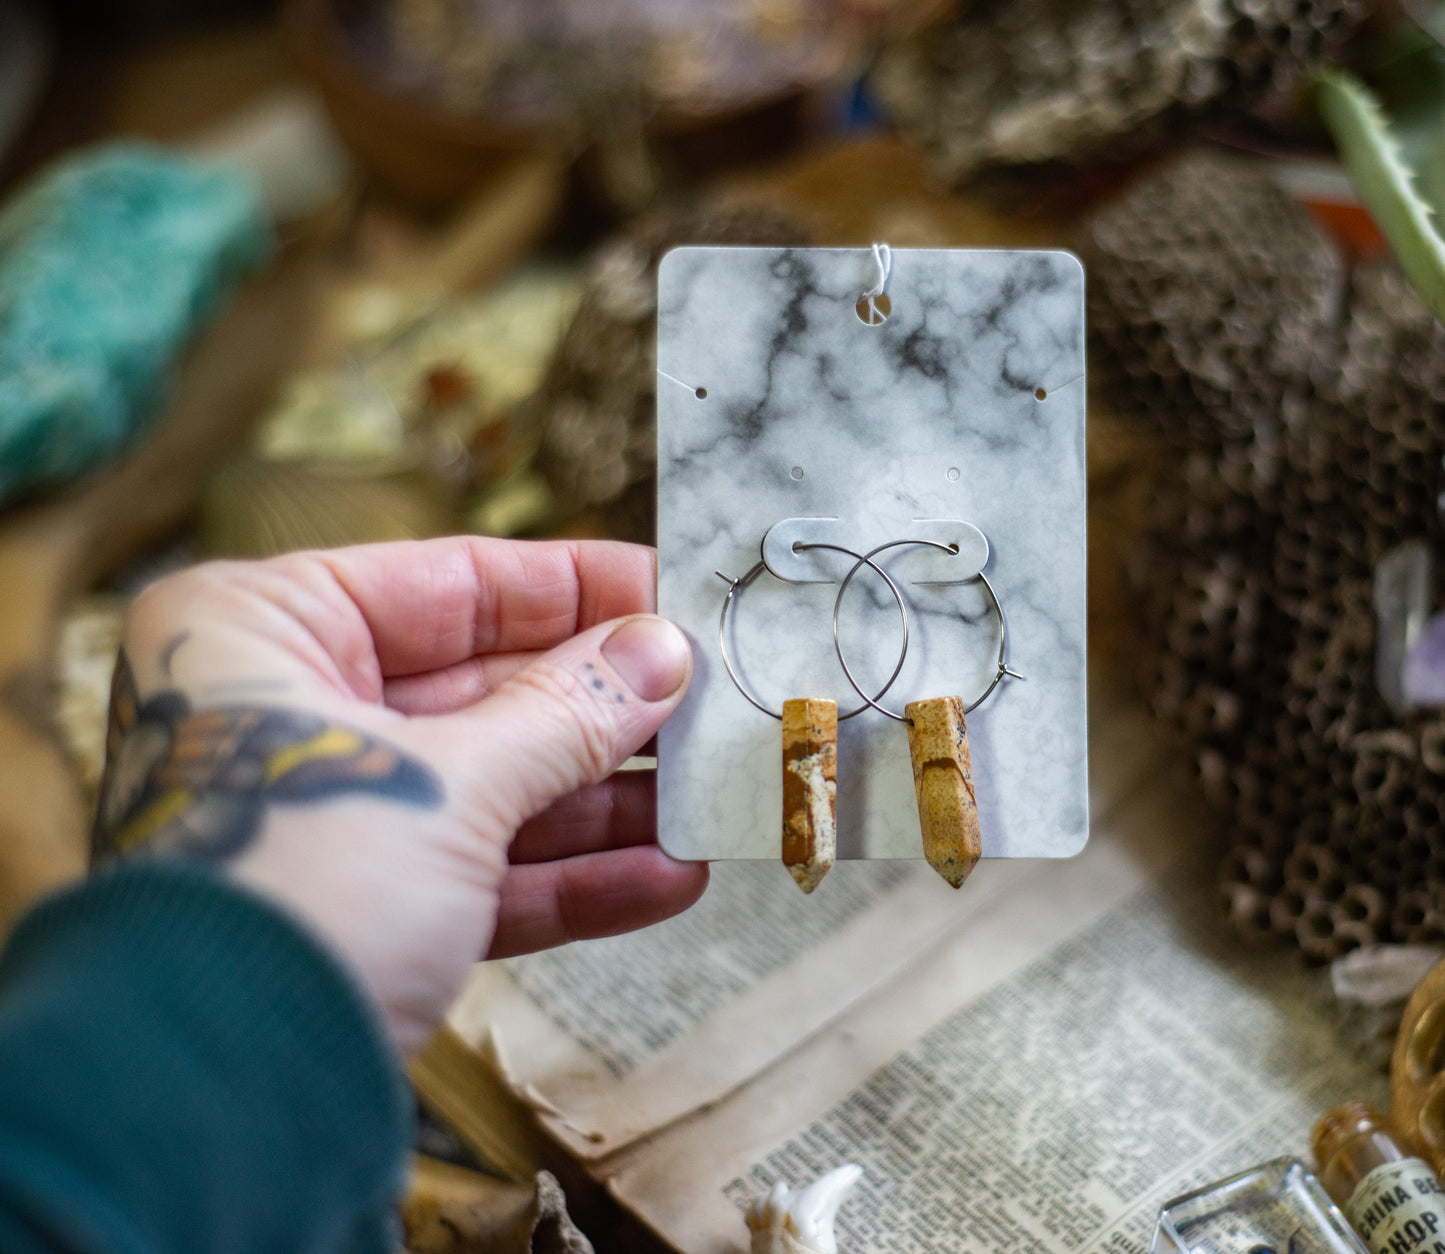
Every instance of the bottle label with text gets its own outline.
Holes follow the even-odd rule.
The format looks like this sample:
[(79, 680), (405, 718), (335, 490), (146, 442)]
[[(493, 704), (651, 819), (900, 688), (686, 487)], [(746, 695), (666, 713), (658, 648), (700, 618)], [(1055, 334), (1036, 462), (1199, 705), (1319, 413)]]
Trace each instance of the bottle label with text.
[(1418, 1158), (1408, 1158), (1376, 1167), (1363, 1178), (1344, 1207), (1346, 1217), (1368, 1247), (1377, 1254), (1445, 1254), (1445, 1188), (1428, 1165)]

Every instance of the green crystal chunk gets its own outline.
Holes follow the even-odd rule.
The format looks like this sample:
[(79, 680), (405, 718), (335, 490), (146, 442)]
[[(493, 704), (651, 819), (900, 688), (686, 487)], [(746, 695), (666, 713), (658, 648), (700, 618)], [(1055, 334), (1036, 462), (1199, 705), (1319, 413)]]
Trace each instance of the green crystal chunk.
[(0, 210), (0, 503), (44, 487), (60, 484), (107, 464), (145, 430), (164, 398), (171, 367), (180, 351), (272, 249), (272, 229), (258, 190), (245, 174), (138, 143), (89, 150), (49, 169)]

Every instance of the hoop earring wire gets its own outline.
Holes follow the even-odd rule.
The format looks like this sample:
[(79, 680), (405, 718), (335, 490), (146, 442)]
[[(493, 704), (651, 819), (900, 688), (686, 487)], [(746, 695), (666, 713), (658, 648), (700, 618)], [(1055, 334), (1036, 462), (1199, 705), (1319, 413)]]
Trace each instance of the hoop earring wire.
[[(883, 544), (863, 555), (853, 554), (858, 560), (842, 581), (834, 605), (832, 629), (836, 655), (849, 683), (866, 704), (894, 721), (909, 723), (908, 716), (895, 713), (879, 703), (897, 676), (897, 669), (887, 685), (872, 698), (860, 686), (848, 665), (842, 649), (839, 631), (839, 616), (843, 598), (854, 576), (866, 564), (887, 579), (895, 594), (899, 595), (896, 585), (871, 559), (889, 549), (909, 545), (921, 545), (952, 553), (957, 553), (957, 548), (930, 540), (900, 540)], [(965, 714), (973, 711), (989, 697), (1005, 676), (1023, 679), (1022, 675), (1010, 668), (1006, 662), (1007, 631), (1006, 620), (996, 592), (981, 570), (976, 577), (982, 583), (999, 621), (999, 643), (994, 676), (981, 695), (962, 710)], [(832, 546), (801, 546), (806, 547), (836, 547)]]
[[(857, 559), (847, 578), (849, 582), (865, 564), (885, 581), (898, 607), (902, 629), (902, 645), (896, 664), (886, 682), (871, 699), (863, 692), (845, 662), (843, 667), (849, 682), (865, 703), (846, 713), (838, 715), (838, 722), (855, 717), (870, 708), (882, 709), (876, 702), (889, 691), (903, 669), (909, 646), (909, 618), (905, 598), (894, 580), (879, 566), (871, 560), (874, 554), (862, 555), (850, 549), (828, 544), (798, 544), (797, 550), (827, 549)], [(728, 614), (736, 594), (750, 584), (767, 567), (761, 559), (741, 577), (734, 580), (720, 571), (713, 572), (730, 585), (720, 613), (718, 633), (719, 649), (727, 674), (742, 696), (759, 711), (779, 721), (783, 718), (782, 713), (773, 711), (761, 703), (746, 687), (736, 670), (727, 644), (726, 631)], [(837, 614), (835, 601), (834, 628), (835, 651), (837, 647)], [(842, 653), (838, 652), (839, 661), (843, 662)]]
[[(718, 635), (719, 649), (727, 674), (742, 696), (756, 709), (782, 723), (783, 810), (781, 851), (783, 864), (804, 893), (813, 892), (835, 862), (837, 845), (836, 810), (837, 723), (871, 708), (869, 701), (840, 716), (833, 698), (796, 698), (786, 701), (780, 714), (769, 709), (748, 690), (734, 667), (727, 640), (727, 617), (735, 596), (767, 567), (761, 559), (738, 580), (716, 572), (729, 586), (719, 618)], [(902, 646), (896, 665), (877, 696), (883, 696), (901, 673), (910, 640), (907, 605), (897, 584), (870, 559), (848, 549), (826, 544), (796, 545), (796, 549), (829, 548), (857, 560), (850, 576), (865, 563), (884, 579), (898, 606), (903, 632)]]

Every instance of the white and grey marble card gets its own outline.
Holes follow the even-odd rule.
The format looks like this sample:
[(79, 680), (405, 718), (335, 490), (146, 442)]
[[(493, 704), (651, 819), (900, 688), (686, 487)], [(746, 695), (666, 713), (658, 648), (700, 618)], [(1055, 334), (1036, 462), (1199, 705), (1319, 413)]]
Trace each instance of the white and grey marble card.
[[(854, 307), (879, 270), (869, 249), (682, 248), (666, 255), (659, 274), (658, 349), (659, 608), (689, 633), (697, 663), (692, 687), (659, 741), (659, 834), (667, 852), (684, 859), (779, 858), (781, 834), (781, 724), (749, 704), (730, 681), (719, 653), (719, 618), (728, 586), (714, 571), (740, 578), (759, 561), (764, 535), (781, 523), (769, 550), (781, 579), (766, 569), (738, 592), (729, 615), (727, 643), (741, 678), (761, 703), (777, 713), (786, 697), (836, 697), (842, 714), (860, 705), (834, 655), (833, 604), (852, 560), (828, 552), (793, 553), (790, 536), (804, 533), (861, 553), (893, 539), (961, 537), (957, 558), (922, 546), (893, 548), (877, 559), (896, 581), (907, 605), (910, 636), (903, 669), (881, 703), (900, 714), (906, 701), (954, 694), (971, 703), (993, 678), (999, 623), (978, 581), (965, 582), (981, 561), (1007, 615), (1007, 661), (1025, 679), (1006, 679), (967, 720), (985, 857), (1068, 856), (1087, 840), (1084, 275), (1076, 258), (1064, 252), (895, 250), (888, 290), (892, 314), (882, 325), (865, 325)], [(905, 726), (869, 709), (840, 724), (838, 767), (839, 858), (917, 858), (921, 847)], [(886, 583), (864, 567), (841, 600), (837, 635), (851, 667), (871, 693), (885, 682), (901, 650), (900, 614)]]

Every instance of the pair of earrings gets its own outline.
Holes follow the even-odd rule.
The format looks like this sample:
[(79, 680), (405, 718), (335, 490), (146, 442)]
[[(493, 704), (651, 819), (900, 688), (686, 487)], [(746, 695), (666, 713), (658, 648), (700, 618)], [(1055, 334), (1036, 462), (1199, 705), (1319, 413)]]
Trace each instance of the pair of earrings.
[[(719, 622), (720, 653), (730, 679), (750, 704), (782, 723), (783, 793), (782, 861), (805, 894), (813, 891), (837, 859), (836, 786), (838, 724), (871, 708), (906, 726), (925, 860), (955, 888), (960, 887), (981, 856), (981, 835), (965, 716), (989, 697), (1005, 676), (1022, 677), (1006, 665), (1006, 623), (996, 594), (981, 570), (975, 577), (980, 580), (1001, 625), (994, 676), (985, 691), (970, 705), (954, 695), (909, 702), (900, 715), (880, 704), (901, 671), (908, 650), (909, 616), (898, 584), (873, 560), (882, 551), (906, 545), (925, 545), (951, 553), (957, 549), (929, 540), (891, 541), (863, 555), (833, 544), (798, 544), (797, 549), (829, 549), (855, 558), (855, 563), (842, 582), (834, 605), (833, 638), (840, 666), (863, 703), (840, 717), (836, 701), (825, 698), (798, 698), (785, 701), (780, 715), (765, 707), (745, 688), (732, 663), (726, 640), (727, 616), (735, 595), (767, 567), (761, 560), (737, 581), (717, 573), (730, 584)], [(887, 681), (872, 697), (860, 686), (843, 653), (838, 628), (839, 610), (850, 583), (865, 566), (883, 578), (898, 607), (903, 628), (900, 655)]]
[[(963, 701), (957, 697), (930, 698), (906, 705), (905, 716), (925, 860), (956, 889), (961, 886), (981, 856), (981, 832), (973, 783)], [(795, 698), (782, 703), (783, 795), (782, 861), (805, 894), (816, 888), (836, 860), (837, 702), (826, 698)]]

